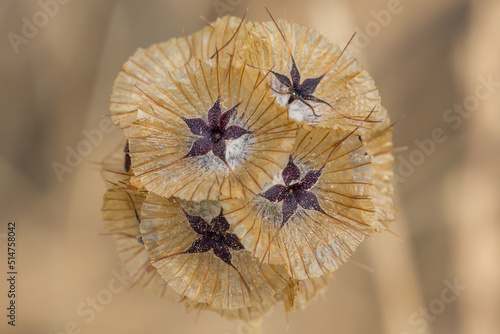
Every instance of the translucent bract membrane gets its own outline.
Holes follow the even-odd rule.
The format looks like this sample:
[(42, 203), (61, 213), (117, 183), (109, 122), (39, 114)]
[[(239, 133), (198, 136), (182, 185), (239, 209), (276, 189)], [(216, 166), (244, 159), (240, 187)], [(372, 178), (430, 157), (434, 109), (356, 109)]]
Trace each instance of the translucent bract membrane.
[(121, 71), (115, 81), (111, 97), (110, 110), (112, 121), (126, 132), (128, 128), (136, 118), (137, 109), (142, 100), (142, 94), (136, 86), (141, 83), (150, 84), (162, 78), (175, 69), (188, 63), (202, 59), (211, 59), (219, 50), (219, 58), (227, 58), (229, 53), (233, 53), (236, 46), (240, 43), (242, 38), (246, 38), (246, 25), (238, 17), (225, 16), (200, 31), (188, 36), (172, 39), (166, 42), (155, 44), (146, 49), (139, 48), (135, 53), (122, 67)]
[(132, 170), (148, 190), (164, 197), (174, 196), (190, 200), (218, 199), (219, 196), (233, 198), (251, 198), (285, 166), (295, 140), (296, 123), (288, 118), (286, 109), (275, 102), (268, 87), (262, 83), (265, 77), (257, 70), (246, 67), (245, 63), (210, 60), (203, 60), (175, 71), (163, 80), (141, 88), (145, 93), (145, 101), (140, 107), (137, 121), (130, 127), (129, 139)]
[(310, 131), (304, 129), (298, 131), (296, 143), (286, 168), (264, 187), (263, 191), (251, 201), (235, 199), (220, 200), (225, 214), (233, 229), (247, 249), (264, 263), (276, 263), (285, 265), (290, 272), (293, 278), (301, 280), (321, 276), (335, 270), (343, 263), (347, 261), (356, 247), (360, 244), (367, 232), (371, 231), (374, 221), (375, 212), (369, 196), (369, 189), (372, 179), (370, 156), (366, 153), (358, 137), (352, 133), (318, 128)]
[(150, 264), (150, 259), (143, 244), (139, 228), (139, 222), (135, 215), (135, 208), (140, 208), (145, 195), (134, 194), (127, 190), (123, 189), (110, 189), (105, 193), (102, 211), (103, 218), (106, 229), (109, 233), (113, 235), (113, 241), (118, 254), (127, 271), (131, 277), (133, 284), (141, 287), (153, 295), (162, 296), (167, 296), (172, 299), (177, 300), (181, 299), (179, 295), (170, 290), (165, 282), (157, 272)]
[[(240, 53), (250, 64), (263, 70), (272, 70), (273, 74), (268, 80), (279, 103), (289, 107), (289, 116), (298, 121), (323, 127), (350, 131), (359, 126), (358, 133), (362, 133), (371, 126), (371, 122), (383, 121), (383, 116), (380, 112), (380, 98), (378, 90), (369, 74), (364, 70), (356, 59), (327, 39), (316, 30), (283, 20), (278, 20), (276, 25), (273, 21), (261, 23), (254, 23), (249, 31), (249, 40), (245, 45), (245, 52)], [(366, 120), (367, 116), (373, 111), (372, 115)]]
[(174, 300), (180, 301), (182, 297), (170, 289), (165, 282), (150, 263), (150, 259), (143, 244), (139, 227), (140, 221), (139, 214), (146, 195), (129, 184), (130, 174), (123, 172), (125, 156), (123, 149), (125, 141), (103, 162), (103, 176), (109, 186), (103, 198), (102, 215), (106, 231), (112, 235), (114, 245), (118, 255), (131, 279), (133, 284), (141, 287), (153, 295), (165, 297)]
[(275, 265), (265, 265), (260, 269), (255, 258), (241, 246), (237, 237), (229, 228), (219, 205), (216, 201), (188, 202), (164, 198), (150, 193), (142, 206), (141, 232), (146, 247), (155, 267), (170, 287), (178, 293), (196, 302), (207, 304), (211, 307), (221, 309), (232, 309), (254, 307), (279, 293), (287, 283), (289, 277), (284, 267)]
[(268, 297), (262, 302), (254, 304), (254, 306), (246, 307), (235, 309), (223, 309), (210, 307), (210, 305), (205, 303), (199, 303), (186, 299), (185, 304), (187, 310), (208, 311), (212, 312), (231, 320), (238, 319), (248, 322), (258, 322), (262, 320), (264, 316), (269, 315), (273, 310), (276, 304), (282, 301), (282, 295), (281, 293), (272, 297)]

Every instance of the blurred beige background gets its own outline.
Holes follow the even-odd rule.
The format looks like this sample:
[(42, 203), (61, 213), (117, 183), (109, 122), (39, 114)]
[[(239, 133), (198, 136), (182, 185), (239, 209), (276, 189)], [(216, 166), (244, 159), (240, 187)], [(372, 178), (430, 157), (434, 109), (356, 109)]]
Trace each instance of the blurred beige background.
[[(264, 320), (263, 333), (413, 334), (417, 333), (500, 334), (500, 38), (500, 2), (493, 0), (363, 0), (351, 1), (313, 0), (307, 1), (266, 1), (271, 13), (317, 29), (343, 46), (355, 31), (359, 34), (349, 50), (358, 56), (374, 78), (393, 120), (404, 118), (394, 129), (394, 146), (409, 148), (396, 154), (398, 220), (391, 228), (402, 240), (387, 232), (365, 242), (353, 256), (356, 261), (374, 269), (372, 273), (350, 263), (340, 269), (324, 297), (312, 302), (305, 311), (287, 315), (279, 307)], [(143, 1), (56, 0), (15, 0), (0, 1), (0, 92), (2, 108), (0, 159), (1, 208), (0, 231), (0, 333), (249, 333), (240, 323), (227, 321), (209, 313), (186, 313), (180, 305), (148, 295), (137, 288), (130, 288), (126, 279), (117, 280), (122, 268), (109, 237), (97, 235), (102, 231), (100, 208), (104, 187), (96, 164), (116, 146), (120, 131), (103, 132), (88, 149), (88, 155), (58, 178), (53, 168), (54, 161), (65, 165), (68, 149), (84, 149), (85, 132), (97, 129), (107, 111), (112, 84), (122, 64), (138, 48), (198, 30), (205, 24), (198, 16), (212, 20), (223, 14), (242, 15), (249, 6), (248, 20), (269, 20), (261, 1), (232, 0), (184, 1), (165, 0)], [(17, 221), (18, 298), (16, 327), (7, 326), (6, 239), (8, 221)]]

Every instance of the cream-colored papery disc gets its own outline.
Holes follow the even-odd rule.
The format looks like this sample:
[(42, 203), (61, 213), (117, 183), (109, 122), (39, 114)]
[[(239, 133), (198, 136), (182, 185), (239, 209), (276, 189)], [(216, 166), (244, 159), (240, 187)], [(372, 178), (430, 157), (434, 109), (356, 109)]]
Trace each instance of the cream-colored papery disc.
[(213, 201), (191, 202), (166, 199), (150, 193), (144, 202), (141, 214), (142, 219), (140, 227), (146, 247), (155, 267), (170, 287), (180, 294), (196, 302), (204, 303), (213, 308), (230, 309), (253, 307), (262, 302), (273, 297), (283, 289), (289, 278), (284, 267), (275, 265), (263, 265), (260, 271), (255, 258), (246, 250), (230, 250), (233, 268), (214, 254), (212, 250), (202, 253), (178, 254), (189, 249), (195, 240), (199, 239), (200, 235), (193, 230), (183, 210), (194, 216), (202, 217), (208, 223), (220, 213), (220, 207), (218, 203)]
[(209, 59), (219, 50), (219, 57), (223, 58), (235, 51), (235, 44), (239, 44), (247, 35), (245, 22), (240, 27), (241, 19), (236, 17), (226, 16), (205, 27), (200, 31), (188, 36), (180, 38), (174, 38), (166, 42), (155, 44), (146, 49), (139, 48), (135, 53), (123, 66), (114, 83), (111, 99), (110, 108), (111, 120), (126, 132), (131, 123), (136, 119), (136, 113), (143, 96), (137, 87), (138, 83), (149, 84), (161, 79), (171, 71), (187, 63), (201, 59)]
[[(382, 121), (384, 116), (380, 111), (381, 104), (378, 90), (373, 80), (356, 59), (340, 48), (317, 31), (304, 26), (283, 20), (277, 20), (278, 25), (284, 36), (282, 37), (274, 22), (254, 23), (249, 31), (249, 42), (245, 44), (246, 48), (245, 52), (238, 53), (251, 64), (264, 70), (272, 70), (289, 78), (292, 65), (292, 54), (294, 58), (303, 83), (305, 79), (315, 78), (325, 74), (312, 95), (317, 98), (329, 103), (331, 107), (320, 102), (307, 101), (313, 108), (318, 117), (314, 115), (312, 109), (301, 101), (296, 100), (289, 105), (290, 116), (298, 121), (323, 127), (351, 131), (360, 126), (356, 133), (363, 133), (374, 124), (363, 120), (373, 111), (368, 120), (373, 121)], [(290, 96), (286, 87), (279, 82), (273, 74), (269, 81), (273, 89), (284, 94), (274, 93), (281, 104), (286, 106)], [(292, 53), (288, 50), (287, 43)]]
[[(372, 178), (370, 156), (365, 151), (357, 136), (346, 132), (319, 128), (310, 131), (303, 129), (298, 131), (296, 143), (292, 155), (292, 159), (301, 172), (302, 179), (308, 171), (324, 168), (316, 184), (309, 189), (316, 197), (324, 213), (314, 210), (307, 210), (298, 205), (295, 212), (279, 231), (281, 225), (283, 201), (275, 203), (259, 195), (250, 201), (231, 199), (221, 201), (227, 220), (244, 245), (252, 254), (265, 263), (282, 263), (287, 267), (294, 279), (300, 280), (321, 276), (334, 271), (350, 258), (351, 254), (362, 241), (367, 232), (371, 232), (374, 221), (374, 209), (368, 193)], [(261, 194), (278, 184), (284, 184), (281, 173), (276, 178), (265, 186)]]
[(118, 255), (126, 270), (131, 276), (132, 284), (143, 288), (152, 295), (163, 296), (173, 300), (180, 301), (182, 297), (170, 289), (152, 265), (148, 265), (150, 259), (144, 246), (140, 241), (140, 233), (138, 216), (146, 194), (139, 191), (129, 184), (131, 173), (124, 173), (124, 154), (123, 149), (126, 141), (122, 141), (118, 148), (108, 157), (103, 162), (103, 177), (109, 187), (104, 196), (102, 208), (102, 215), (105, 228), (113, 237), (113, 242)]
[[(226, 61), (209, 60), (186, 66), (175, 71), (164, 80), (149, 86), (144, 86), (145, 102), (140, 108), (137, 121), (131, 126), (129, 135), (130, 151), (133, 172), (149, 191), (165, 197), (174, 196), (189, 200), (219, 199), (218, 197), (251, 198), (285, 166), (294, 142), (297, 124), (287, 117), (287, 110), (278, 104), (270, 94), (270, 88), (261, 83), (264, 76), (257, 70), (247, 67), (241, 62), (231, 64)], [(220, 103), (223, 113), (240, 103), (230, 120), (228, 126), (236, 125), (250, 132), (234, 140), (226, 140), (226, 163), (211, 151), (203, 155), (187, 157), (196, 140), (203, 136), (193, 134), (184, 119), (201, 119), (207, 122), (209, 108), (214, 107), (222, 85)]]

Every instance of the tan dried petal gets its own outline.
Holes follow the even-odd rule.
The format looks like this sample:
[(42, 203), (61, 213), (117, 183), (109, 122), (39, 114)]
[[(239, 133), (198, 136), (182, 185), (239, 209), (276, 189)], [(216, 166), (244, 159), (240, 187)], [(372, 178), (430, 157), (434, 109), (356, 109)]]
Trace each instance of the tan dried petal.
[(246, 25), (242, 24), (238, 31), (241, 19), (236, 17), (226, 16), (197, 32), (186, 37), (172, 39), (166, 42), (155, 44), (146, 49), (139, 48), (135, 53), (123, 66), (114, 83), (111, 99), (110, 110), (112, 121), (125, 131), (136, 118), (136, 112), (141, 100), (142, 93), (135, 86), (140, 83), (149, 84), (162, 78), (169, 72), (192, 61), (211, 58), (219, 50), (223, 50), (218, 56), (227, 58), (227, 53), (233, 51), (236, 43), (240, 43), (241, 39), (247, 36)]
[(141, 230), (145, 244), (154, 265), (165, 281), (178, 293), (196, 302), (208, 304), (209, 308), (232, 309), (252, 307), (272, 297), (282, 290), (289, 278), (282, 266), (265, 265), (259, 270), (258, 264), (247, 250), (230, 250), (233, 267), (228, 264), (214, 254), (212, 250), (199, 253), (179, 254), (189, 249), (195, 240), (200, 239), (200, 234), (196, 233), (189, 223), (182, 209), (186, 210), (189, 214), (198, 216), (209, 222), (220, 213), (220, 207), (218, 203), (213, 201), (191, 202), (184, 201), (175, 203), (171, 200), (150, 193), (144, 202), (141, 215)]
[[(288, 119), (286, 109), (275, 102), (274, 98), (270, 96), (270, 89), (263, 84), (259, 85), (264, 76), (257, 70), (247, 67), (242, 63), (233, 63), (228, 72), (229, 63), (224, 61), (209, 60), (190, 65), (175, 71), (162, 81), (144, 88), (146, 102), (139, 110), (138, 120), (131, 126), (129, 136), (132, 169), (148, 190), (165, 197), (174, 196), (190, 200), (217, 199), (220, 194), (225, 197), (251, 198), (285, 166), (295, 139), (296, 123)], [(227, 163), (210, 151), (203, 155), (187, 157), (195, 142), (203, 136), (193, 134), (184, 119), (201, 119), (208, 123), (208, 111), (215, 105), (221, 85), (225, 85), (220, 98), (221, 107), (223, 112), (241, 103), (236, 109), (229, 123), (240, 127), (250, 132), (234, 140), (224, 140), (227, 146), (225, 156)]]
[[(285, 265), (294, 279), (301, 280), (321, 276), (334, 271), (342, 264), (348, 260), (352, 253), (362, 241), (367, 232), (371, 231), (374, 218), (374, 209), (369, 196), (369, 188), (372, 176), (370, 158), (365, 152), (362, 144), (356, 136), (351, 133), (318, 128), (310, 131), (303, 129), (298, 131), (296, 143), (292, 155), (292, 160), (301, 172), (301, 179), (309, 171), (324, 168), (317, 182), (308, 190), (316, 196), (323, 213), (317, 210), (307, 210), (298, 204), (296, 212), (282, 225), (283, 217), (282, 213), (284, 201), (272, 202), (262, 196), (257, 196), (251, 201), (232, 199), (220, 200), (225, 214), (233, 229), (247, 249), (255, 256), (265, 263), (281, 263)], [(262, 194), (276, 185), (284, 185), (281, 173), (263, 188)]]
[[(289, 106), (290, 116), (300, 122), (336, 129), (351, 131), (360, 126), (359, 133), (363, 133), (372, 124), (362, 121), (374, 110), (369, 120), (374, 121), (380, 121), (384, 119), (380, 109), (381, 105), (378, 90), (369, 74), (363, 68), (356, 59), (340, 49), (338, 45), (330, 41), (317, 31), (313, 29), (283, 20), (277, 20), (278, 25), (283, 34), (286, 41), (282, 37), (274, 22), (254, 23), (249, 32), (249, 41), (246, 45), (246, 52), (238, 53), (251, 64), (266, 70), (270, 69), (289, 78), (292, 65), (292, 59), (287, 44), (290, 48), (300, 74), (302, 83), (305, 79), (316, 78), (324, 74), (315, 91), (311, 95), (330, 104), (308, 101), (311, 107), (298, 100), (293, 101)], [(274, 90), (281, 93), (273, 93), (282, 105), (287, 105), (290, 96), (287, 88), (273, 74), (270, 78), (270, 83)]]

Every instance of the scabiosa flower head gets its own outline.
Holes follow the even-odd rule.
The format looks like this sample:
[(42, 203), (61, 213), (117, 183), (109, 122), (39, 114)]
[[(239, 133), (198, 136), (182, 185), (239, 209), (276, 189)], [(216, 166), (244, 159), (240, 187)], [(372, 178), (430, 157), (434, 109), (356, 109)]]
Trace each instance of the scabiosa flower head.
[(167, 295), (183, 303), (187, 309), (210, 310), (232, 320), (259, 321), (277, 302), (283, 302), (287, 312), (304, 308), (312, 298), (324, 291), (338, 268), (347, 261), (366, 236), (386, 230), (394, 219), (392, 173), (392, 125), (371, 77), (347, 51), (350, 40), (343, 50), (315, 30), (283, 20), (275, 20), (270, 14), (272, 21), (263, 23), (245, 23), (243, 18), (223, 17), (194, 34), (138, 50), (124, 65), (114, 84), (110, 108), (112, 121), (120, 127), (126, 137), (117, 150), (103, 162), (103, 174), (107, 188), (102, 209), (105, 226), (113, 238), (119, 255), (135, 283), (158, 295)]

